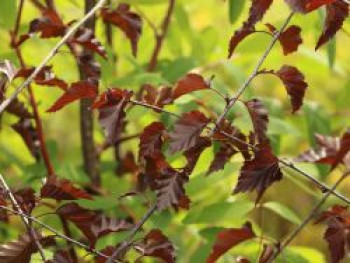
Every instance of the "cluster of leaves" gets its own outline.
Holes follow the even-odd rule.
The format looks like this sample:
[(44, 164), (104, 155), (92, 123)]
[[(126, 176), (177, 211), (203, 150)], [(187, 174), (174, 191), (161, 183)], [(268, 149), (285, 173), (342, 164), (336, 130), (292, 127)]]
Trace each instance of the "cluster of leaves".
[[(270, 114), (261, 99), (254, 98), (242, 102), (250, 116), (253, 129), (246, 135), (230, 119), (225, 118), (218, 123), (214, 112), (208, 114), (196, 109), (178, 116), (173, 126), (157, 121), (150, 123), (144, 128), (139, 137), (138, 162), (132, 164), (132, 170), (137, 176), (137, 192), (144, 192), (149, 190), (156, 194), (156, 204), (159, 212), (169, 208), (189, 210), (192, 202), (184, 189), (189, 179), (202, 153), (211, 146), (218, 145), (218, 149), (209, 167), (207, 175), (223, 169), (233, 156), (240, 155), (243, 161), (237, 183), (233, 190), (233, 194), (249, 192), (256, 192), (256, 204), (260, 201), (264, 193), (270, 186), (283, 178), (279, 159), (274, 153), (267, 134)], [(64, 92), (47, 111), (56, 112), (73, 102), (88, 98), (93, 100), (92, 108), (98, 112), (98, 120), (105, 134), (107, 144), (112, 145), (119, 141), (127, 124), (127, 109), (138, 106), (144, 106), (158, 113), (184, 95), (199, 91), (216, 92), (211, 85), (211, 81), (196, 73), (188, 73), (172, 85), (157, 87), (145, 82), (140, 94), (114, 86), (103, 92), (99, 92), (100, 66), (94, 62), (92, 57), (78, 51), (81, 47), (88, 49), (106, 59), (106, 50), (91, 30), (82, 27), (67, 41), (67, 45), (89, 78), (69, 84), (54, 76), (51, 66), (45, 66), (33, 80), (37, 85), (56, 86)], [(21, 189), (13, 192), (23, 211), (30, 215), (35, 208), (45, 205), (42, 199), (47, 198), (57, 201), (54, 211), (60, 219), (75, 225), (81, 232), (86, 242), (93, 249), (101, 237), (117, 232), (131, 230), (135, 223), (127, 218), (111, 218), (99, 212), (84, 208), (72, 201), (80, 199), (93, 199), (94, 197), (86, 191), (75, 186), (71, 181), (60, 179), (55, 175), (50, 175), (42, 186), (37, 196), (32, 188)], [(349, 5), (341, 0), (285, 0), (294, 12), (309, 13), (323, 6), (326, 8), (326, 18), (323, 31), (316, 46), (316, 50), (331, 39), (341, 27), (343, 22), (349, 13)], [(299, 156), (297, 160), (331, 165), (333, 169), (343, 162), (349, 169), (350, 163), (350, 130), (339, 139), (320, 135), (316, 137), (319, 148), (310, 150)], [(327, 221), (328, 225), (325, 237), (329, 244), (333, 262), (338, 262), (344, 256), (349, 227), (349, 216), (345, 208), (337, 206), (330, 212), (325, 212), (319, 221)], [(103, 8), (99, 15), (104, 23), (113, 24), (121, 30), (130, 41), (133, 55), (137, 55), (137, 46), (142, 30), (142, 21), (141, 16), (133, 12), (128, 4), (121, 4), (115, 9)], [(73, 21), (65, 23), (55, 9), (47, 7), (40, 9), (42, 16), (31, 21), (28, 32), (12, 43), (13, 48), (23, 45), (35, 34), (40, 34), (40, 39), (63, 37)], [(301, 108), (308, 85), (302, 72), (294, 66), (284, 65), (278, 70), (260, 70), (255, 75), (272, 74), (281, 80), (290, 98), (293, 114)], [(133, 249), (141, 255), (138, 261), (145, 256), (155, 257), (167, 262), (175, 262), (175, 248), (167, 237), (158, 229), (153, 229), (142, 238), (132, 243)], [(253, 0), (248, 17), (241, 28), (234, 32), (229, 44), (229, 58), (233, 55), (238, 44), (250, 35), (262, 31), (256, 29), (274, 0)], [(220, 232), (209, 256), (207, 262), (214, 262), (230, 249), (242, 242), (256, 237), (250, 223), (246, 223), (242, 228), (225, 229)], [(20, 121), (12, 127), (22, 136), (33, 156), (39, 158), (37, 136), (31, 123), (32, 115), (19, 100), (14, 100), (7, 111), (19, 117)], [(29, 234), (24, 234), (15, 241), (0, 246), (0, 260), (7, 262), (29, 262), (32, 254), (37, 252), (37, 248), (33, 243)], [(280, 33), (273, 24), (267, 23), (265, 32), (281, 44), (285, 56), (297, 51), (302, 42), (300, 26), (291, 25)], [(7, 76), (0, 81), (0, 101), (4, 99), (6, 81), (30, 76), (35, 68), (21, 68), (17, 70), (10, 63), (6, 62), (0, 65), (0, 71)], [(270, 244), (266, 244), (258, 262), (269, 262), (274, 252), (274, 247)], [(168, 158), (175, 154), (182, 154), (187, 161), (183, 167), (173, 167)], [(40, 242), (45, 246), (55, 246), (55, 236), (43, 236), (39, 233)], [(69, 250), (57, 250), (53, 260), (58, 262), (69, 254)], [(119, 246), (108, 246), (102, 251), (106, 255), (111, 256)], [(1, 205), (5, 206), (10, 203), (5, 192), (1, 194), (0, 199)], [(105, 258), (96, 257), (96, 262), (105, 262)], [(228, 98), (223, 96), (223, 104), (228, 104)], [(0, 218), (5, 221), (9, 219), (7, 215)], [(72, 259), (64, 262), (76, 262)]]

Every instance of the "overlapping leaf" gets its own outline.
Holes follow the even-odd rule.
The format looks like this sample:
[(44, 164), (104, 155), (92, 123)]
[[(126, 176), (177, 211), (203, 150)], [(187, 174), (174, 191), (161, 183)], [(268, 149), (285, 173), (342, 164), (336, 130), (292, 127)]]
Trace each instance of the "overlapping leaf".
[(68, 200), (85, 199), (92, 200), (92, 197), (86, 192), (85, 191), (74, 186), (71, 181), (64, 179), (60, 179), (54, 176), (49, 177), (41, 189), (41, 197), (46, 198), (51, 198), (57, 200), (57, 201)]
[(74, 203), (69, 203), (64, 205), (57, 209), (57, 213), (65, 219), (75, 224), (83, 233), (89, 241), (89, 244), (94, 247), (98, 239), (103, 236), (107, 235), (110, 233), (123, 231), (128, 230), (132, 227), (132, 224), (126, 220), (110, 218), (99, 214), (90, 210), (85, 209)]
[(81, 28), (79, 29), (78, 29), (74, 36), (74, 37), (71, 41), (71, 43), (75, 43), (80, 45), (87, 49), (91, 50), (97, 53), (101, 56), (106, 59), (106, 51), (104, 47), (95, 36), (94, 32), (91, 29), (87, 28)]
[(185, 174), (181, 173), (170, 168), (166, 173), (163, 173), (163, 176), (156, 181), (157, 205), (157, 210), (161, 211), (170, 207), (174, 207), (176, 209), (181, 207), (181, 199), (185, 198), (185, 194), (184, 183), (188, 182), (188, 178)]
[(207, 257), (206, 263), (213, 263), (215, 262), (223, 255), (229, 250), (239, 244), (255, 237), (255, 233), (253, 232), (251, 224), (248, 222), (241, 228), (234, 228), (222, 230), (222, 231), (218, 233), (216, 240), (212, 249), (211, 253), (208, 258)]
[[(300, 34), (302, 29), (298, 26), (294, 25), (292, 25), (285, 30), (280, 34), (278, 39), (283, 49), (284, 55), (287, 55), (294, 52), (298, 50), (299, 45), (303, 43), (303, 41)], [(276, 32), (276, 28), (272, 25), (271, 24), (267, 24), (267, 26), (271, 33), (272, 33)]]
[(234, 51), (238, 44), (246, 38), (246, 37), (255, 32), (255, 26), (257, 22), (261, 21), (263, 17), (272, 4), (273, 0), (253, 0), (252, 3), (251, 7), (249, 11), (249, 16), (247, 20), (240, 29), (236, 30), (232, 37), (231, 36), (229, 47), (229, 53), (228, 57), (230, 58), (234, 52)]
[(123, 120), (125, 116), (124, 110), (130, 98), (134, 93), (131, 91), (116, 89), (110, 89), (101, 95), (100, 95), (99, 99), (94, 102), (93, 108), (98, 109), (99, 111), (99, 121), (101, 125), (105, 132), (106, 138), (108, 143), (113, 144), (118, 139), (123, 127)]
[(303, 101), (306, 89), (307, 89), (308, 85), (305, 81), (304, 75), (295, 67), (286, 65), (284, 65), (281, 69), (276, 72), (276, 74), (281, 80), (284, 84), (288, 94), (291, 98), (291, 102), (293, 111), (293, 113), (300, 109), (303, 103)]
[(316, 141), (317, 145), (315, 149), (311, 149), (299, 155), (296, 159), (296, 161), (304, 162), (319, 163), (324, 164), (331, 165), (333, 169), (341, 163), (343, 163), (348, 167), (349, 165), (348, 160), (350, 160), (350, 144), (349, 135), (350, 133), (348, 129), (342, 136), (341, 138), (337, 137), (326, 136), (322, 135), (316, 134)]
[[(36, 244), (28, 234), (22, 234), (17, 240), (6, 243), (0, 245), (0, 262), (5, 263), (30, 263), (32, 255), (38, 251)], [(38, 240), (43, 247), (54, 245), (55, 243), (53, 236), (49, 236), (45, 237), (38, 232), (36, 232), (36, 236)]]
[(261, 101), (257, 99), (255, 99), (245, 102), (245, 106), (246, 106), (250, 115), (253, 125), (255, 133), (259, 142), (261, 143), (267, 140), (267, 134), (266, 136), (268, 122), (269, 122), (268, 110), (267, 109)]
[(173, 153), (180, 151), (186, 151), (196, 146), (201, 137), (200, 136), (203, 130), (210, 120), (202, 113), (198, 111), (193, 111), (183, 114), (179, 120), (175, 123), (174, 130), (169, 134), (170, 138), (170, 152)]
[(326, 222), (328, 227), (324, 235), (324, 239), (328, 242), (328, 246), (331, 254), (331, 262), (336, 263), (340, 262), (345, 256), (345, 250), (350, 248), (348, 241), (350, 240), (350, 214), (345, 206), (334, 205), (330, 211), (323, 212), (320, 217), (317, 223), (322, 222)]
[(345, 20), (349, 15), (349, 4), (342, 0), (336, 0), (326, 6), (326, 17), (322, 34), (319, 39), (316, 46), (316, 50), (329, 41), (341, 28)]
[[(60, 88), (65, 91), (66, 91), (68, 86), (66, 82), (61, 79), (57, 78), (53, 72), (52, 71), (52, 66), (44, 66), (39, 72), (34, 79), (34, 82), (39, 85), (54, 86), (56, 86)], [(35, 67), (29, 67), (27, 68), (21, 68), (17, 71), (15, 76), (13, 77), (15, 78), (20, 78), (18, 77), (27, 78), (35, 71)]]
[(145, 85), (143, 87), (145, 93), (142, 98), (142, 100), (148, 104), (161, 108), (162, 108), (166, 105), (173, 103), (172, 90), (170, 87), (166, 86), (161, 86), (157, 88), (151, 85)]
[(120, 4), (116, 10), (102, 9), (101, 14), (102, 18), (105, 23), (111, 23), (121, 29), (129, 39), (131, 41), (132, 51), (135, 57), (137, 53), (137, 47), (138, 43), (142, 30), (142, 21), (140, 16), (134, 12), (130, 11), (130, 6), (127, 4)]
[(143, 132), (140, 136), (139, 153), (139, 158), (143, 158), (147, 155), (153, 155), (156, 151), (160, 151), (163, 143), (163, 141), (162, 137), (165, 130), (165, 126), (160, 122), (153, 122), (145, 128)]
[(98, 82), (94, 79), (89, 79), (85, 80), (82, 80), (71, 84), (70, 88), (46, 111), (49, 112), (55, 112), (61, 109), (67, 105), (77, 100), (79, 100), (85, 98), (89, 98), (93, 99), (97, 96), (98, 92)]
[(135, 250), (141, 253), (141, 257), (135, 262), (141, 262), (141, 258), (146, 256), (160, 259), (164, 262), (169, 263), (174, 263), (176, 258), (175, 257), (175, 248), (169, 240), (161, 231), (157, 229), (152, 229), (143, 239), (143, 240), (135, 245)]
[(30, 119), (20, 119), (19, 121), (11, 126), (22, 138), (28, 149), (34, 158), (39, 159), (40, 157), (40, 150), (39, 146), (40, 146), (36, 129), (34, 128)]
[(201, 75), (193, 73), (188, 73), (190, 74), (187, 74), (178, 81), (177, 82), (174, 89), (173, 94), (173, 98), (176, 99), (184, 95), (195, 91), (208, 89), (210, 88), (209, 84)]
[(285, 0), (285, 1), (293, 10), (298, 12), (305, 13), (313, 11), (325, 5), (330, 4), (335, 2), (337, 0)]
[(268, 143), (258, 144), (258, 149), (253, 159), (245, 161), (243, 166), (240, 171), (240, 175), (238, 179), (238, 182), (234, 190), (234, 194), (250, 191), (257, 191), (257, 197), (256, 202), (258, 202), (261, 198), (266, 189), (274, 183), (282, 179), (282, 173), (280, 169), (278, 159), (273, 153)]
[(234, 148), (231, 144), (227, 143), (222, 143), (224, 144), (221, 144), (219, 149), (215, 154), (213, 161), (211, 163), (208, 171), (207, 174), (208, 175), (214, 172), (224, 169), (225, 164), (231, 159), (231, 157), (238, 153), (238, 151), (234, 149)]

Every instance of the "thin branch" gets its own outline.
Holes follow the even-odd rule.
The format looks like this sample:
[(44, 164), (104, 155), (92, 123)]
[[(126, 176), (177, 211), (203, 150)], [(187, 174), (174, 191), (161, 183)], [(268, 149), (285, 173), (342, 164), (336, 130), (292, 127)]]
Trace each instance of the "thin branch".
[(133, 104), (137, 105), (151, 109), (152, 109), (159, 112), (163, 112), (175, 117), (180, 118), (181, 116), (175, 113), (168, 111), (167, 111), (162, 108), (152, 105), (148, 104), (144, 102), (130, 99), (129, 102), (131, 102)]
[(332, 187), (331, 190), (333, 190), (326, 193), (325, 193), (321, 200), (317, 203), (310, 213), (298, 227), (292, 233), (278, 248), (271, 258), (269, 259), (268, 263), (272, 263), (283, 250), (288, 246), (303, 229), (312, 219), (317, 213), (318, 211), (330, 196), (332, 191), (333, 191), (339, 186), (341, 182), (347, 178), (350, 173), (349, 172), (345, 172), (336, 182)]
[(332, 194), (340, 199), (349, 205), (350, 205), (350, 201), (348, 198), (341, 194), (336, 191), (332, 191), (332, 188), (321, 182), (314, 177), (310, 175), (304, 171), (297, 167), (292, 162), (285, 160), (279, 158), (279, 162), (291, 169), (302, 175), (311, 181), (323, 192), (331, 192)]
[(235, 104), (239, 98), (248, 87), (253, 79), (256, 77), (260, 68), (267, 58), (282, 32), (283, 32), (288, 25), (294, 14), (294, 10), (293, 12), (291, 12), (282, 26), (274, 35), (273, 39), (260, 59), (252, 73), (230, 100), (228, 104), (225, 108), (224, 111), (217, 120), (215, 126), (212, 130), (210, 134), (210, 136), (212, 136), (219, 125), (226, 116), (230, 110)]
[(111, 263), (116, 259), (117, 259), (119, 255), (125, 251), (131, 244), (134, 237), (144, 224), (152, 215), (156, 210), (157, 209), (157, 205), (156, 203), (152, 205), (143, 217), (134, 227), (129, 234), (124, 240), (117, 248), (107, 261), (106, 263)]
[(1, 174), (0, 175), (0, 183), (1, 185), (4, 189), (6, 193), (9, 197), (16, 211), (17, 211), (21, 214), (21, 218), (23, 222), (27, 229), (30, 236), (34, 241), (38, 249), (40, 255), (44, 263), (46, 260), (43, 247), (42, 246), (35, 231), (32, 227), (30, 222), (27, 217), (23, 216), (24, 213), (21, 208), (6, 182)]
[(28, 78), (13, 92), (9, 98), (3, 101), (0, 105), (0, 114), (4, 111), (15, 98), (29, 85), (48, 62), (55, 56), (57, 52), (73, 35), (85, 22), (89, 19), (101, 8), (102, 8), (106, 1), (107, 0), (101, 0), (90, 10), (91, 11), (84, 16), (84, 17), (71, 27), (68, 31), (49, 53), (45, 58)]
[[(122, 143), (139, 137), (141, 135), (139, 134), (133, 134), (135, 135), (126, 136), (121, 138), (117, 140), (113, 146), (118, 146)], [(97, 148), (97, 154), (100, 155), (106, 150), (112, 146), (109, 142), (105, 141), (98, 147)]]
[(154, 71), (157, 65), (157, 61), (165, 38), (170, 24), (171, 18), (174, 8), (175, 4), (175, 0), (169, 0), (169, 5), (165, 16), (163, 20), (161, 28), (161, 32), (159, 35), (157, 32), (155, 36), (156, 40), (156, 44), (153, 52), (151, 58), (150, 62), (148, 66), (148, 71)]
[[(108, 259), (110, 257), (109, 256), (97, 250), (92, 248), (89, 246), (63, 234), (62, 234), (52, 227), (46, 224), (39, 220), (35, 217), (28, 215), (22, 212), (17, 211), (8, 207), (1, 205), (0, 204), (0, 209), (2, 209), (7, 211), (25, 218), (35, 223), (54, 234), (58, 237), (72, 243), (73, 244), (84, 249), (88, 252), (95, 255)], [(122, 262), (118, 260), (114, 260), (113, 262), (122, 263)]]

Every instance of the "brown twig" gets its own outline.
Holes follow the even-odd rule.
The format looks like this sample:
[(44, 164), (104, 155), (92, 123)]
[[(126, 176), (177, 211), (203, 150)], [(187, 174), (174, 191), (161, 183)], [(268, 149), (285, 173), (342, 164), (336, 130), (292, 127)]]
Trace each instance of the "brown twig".
[[(96, 150), (93, 132), (94, 123), (93, 119), (93, 115), (91, 110), (93, 101), (89, 98), (85, 98), (80, 101), (80, 131), (82, 150), (84, 169), (90, 178), (92, 183), (96, 186), (100, 186), (101, 182), (100, 176), (98, 156)], [(95, 28), (96, 20), (94, 14), (90, 18), (85, 21), (84, 26), (89, 29), (93, 32), (95, 32)], [(94, 8), (95, 4), (95, 0), (85, 0), (85, 14), (87, 14)], [(80, 78), (83, 80), (87, 78), (85, 72), (81, 66), (79, 65)], [(83, 54), (93, 56), (93, 52), (87, 49), (83, 49)]]
[(105, 4), (106, 0), (100, 0), (90, 11), (90, 12), (81, 18), (78, 22), (73, 25), (61, 39), (52, 49), (49, 53), (43, 60), (35, 69), (31, 75), (10, 95), (10, 97), (3, 101), (0, 105), (0, 115), (4, 111), (15, 98), (31, 83), (38, 74), (57, 53), (57, 52), (83, 24), (99, 10)]
[[(47, 148), (44, 134), (42, 126), (42, 121), (38, 109), (37, 104), (34, 93), (32, 89), (31, 85), (28, 85), (28, 90), (30, 103), (33, 110), (34, 122), (35, 120), (37, 134), (40, 145), (39, 144), (40, 149), (48, 175), (51, 176), (55, 174), (53, 166), (49, 156)], [(19, 8), (16, 20), (15, 27), (11, 35), (13, 44), (17, 41), (18, 36), (19, 28), (21, 21), (22, 14), (23, 12), (24, 0), (20, 0)], [(14, 48), (19, 61), (22, 68), (26, 67), (19, 45), (14, 45), (13, 49)]]
[(280, 244), (276, 251), (273, 255), (269, 260), (268, 263), (272, 263), (283, 250), (288, 246), (303, 229), (312, 219), (317, 213), (318, 211), (330, 196), (332, 192), (333, 191), (338, 187), (342, 181), (346, 179), (349, 174), (349, 172), (345, 172), (336, 182), (332, 187), (331, 189), (332, 191), (327, 191), (329, 192), (325, 193), (321, 200), (318, 202), (309, 214), (299, 226), (292, 233), (282, 244)]
[(32, 228), (30, 220), (29, 221), (27, 217), (23, 216), (24, 214), (15, 197), (1, 174), (0, 175), (0, 183), (3, 188), (10, 199), (16, 211), (21, 214), (21, 218), (23, 222), (27, 229), (29, 235), (36, 245), (43, 262), (46, 262), (46, 258), (44, 252), (44, 250), (42, 246), (34, 229)]
[(160, 34), (156, 31), (155, 37), (156, 41), (155, 47), (152, 54), (150, 62), (148, 66), (148, 71), (154, 71), (157, 65), (158, 57), (160, 53), (162, 46), (168, 30), (170, 23), (175, 4), (175, 0), (169, 0), (169, 5), (165, 16), (162, 23), (161, 30)]

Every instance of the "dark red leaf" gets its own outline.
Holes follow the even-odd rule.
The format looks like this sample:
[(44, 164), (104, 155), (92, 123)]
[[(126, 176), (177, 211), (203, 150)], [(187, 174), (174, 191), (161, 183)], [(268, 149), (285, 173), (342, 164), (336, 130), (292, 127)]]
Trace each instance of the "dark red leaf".
[(340, 141), (340, 147), (337, 153), (334, 158), (334, 162), (332, 164), (332, 169), (334, 169), (339, 163), (343, 161), (345, 156), (350, 152), (350, 128), (348, 128), (348, 129), (343, 135)]
[(80, 28), (75, 34), (72, 40), (71, 39), (71, 43), (75, 43), (80, 45), (87, 49), (92, 50), (92, 51), (97, 53), (106, 59), (106, 51), (104, 47), (95, 36), (95, 35), (91, 29), (87, 28)]
[(345, 3), (345, 1), (341, 0), (337, 0), (332, 3), (327, 5), (326, 8), (326, 17), (322, 34), (319, 39), (315, 49), (317, 50), (319, 48), (326, 43), (333, 37), (334, 37), (337, 31), (342, 27), (343, 23), (348, 16), (349, 14), (349, 4)]
[(216, 132), (214, 135), (214, 139), (217, 140), (225, 142), (229, 142), (231, 144), (241, 153), (245, 160), (247, 160), (251, 159), (251, 156), (249, 146), (246, 144), (251, 142), (247, 141), (249, 138), (242, 133), (237, 127), (232, 126), (230, 122), (226, 120), (222, 121), (219, 126), (219, 131), (223, 132), (226, 134), (221, 134), (220, 132)]
[(333, 3), (338, 0), (309, 0), (307, 4), (306, 3), (306, 8), (309, 12), (317, 9), (324, 5), (332, 4)]
[(347, 167), (350, 156), (350, 131), (349, 129), (343, 134), (342, 138), (336, 137), (327, 136), (316, 134), (316, 141), (317, 145), (315, 149), (311, 149), (299, 155), (296, 159), (296, 161), (304, 162), (319, 163), (324, 164), (331, 165), (333, 170), (339, 163), (344, 163)]
[[(56, 86), (60, 88), (65, 91), (66, 91), (68, 86), (66, 82), (56, 77), (52, 71), (52, 66), (44, 66), (39, 72), (34, 79), (34, 82), (39, 85), (54, 86)], [(30, 67), (26, 68), (22, 68), (18, 70), (15, 76), (15, 78), (21, 77), (23, 78), (27, 78), (35, 71), (35, 67)]]
[(243, 41), (244, 39), (250, 35), (255, 32), (255, 30), (254, 28), (242, 27), (242, 28), (236, 31), (235, 32), (233, 36), (231, 37), (229, 45), (229, 52), (228, 58), (231, 58), (235, 50), (239, 43)]
[(156, 106), (162, 108), (166, 105), (171, 104), (173, 101), (172, 94), (172, 90), (170, 87), (166, 86), (161, 86), (157, 88), (151, 85), (144, 85), (143, 88), (145, 92), (145, 93), (142, 98), (142, 100), (148, 104)]
[(308, 85), (304, 80), (304, 76), (296, 67), (284, 65), (280, 70), (276, 72), (276, 74), (281, 80), (284, 84), (287, 91), (287, 92), (291, 98), (291, 102), (293, 110), (293, 113), (300, 109), (303, 103), (303, 101), (306, 89), (307, 89)]
[[(293, 25), (289, 27), (286, 30), (281, 33), (278, 39), (283, 49), (284, 55), (287, 55), (294, 52), (298, 50), (299, 45), (303, 43), (303, 41), (300, 34), (301, 33), (301, 29), (299, 26)], [(276, 30), (276, 29), (273, 25), (269, 24), (266, 25), (273, 34)]]
[[(17, 240), (6, 243), (0, 245), (0, 262), (5, 263), (30, 263), (32, 254), (36, 253), (38, 251), (36, 243), (32, 239), (28, 234), (22, 234)], [(55, 243), (53, 236), (43, 237), (39, 232), (35, 232), (39, 242), (43, 247), (53, 246)]]
[(257, 197), (256, 202), (258, 202), (268, 187), (275, 182), (282, 179), (282, 173), (280, 169), (278, 159), (273, 153), (268, 143), (258, 145), (258, 150), (252, 160), (246, 160), (242, 168), (241, 169), (237, 184), (234, 190), (234, 194), (239, 193), (250, 191), (257, 191)]
[(143, 158), (147, 155), (153, 155), (155, 152), (160, 151), (163, 143), (163, 141), (162, 137), (165, 130), (165, 126), (160, 122), (153, 122), (145, 128), (143, 132), (140, 136), (139, 153), (139, 159)]
[(338, 263), (344, 258), (346, 249), (350, 247), (348, 243), (350, 239), (350, 214), (347, 210), (347, 207), (340, 206), (335, 204), (330, 211), (322, 212), (320, 219), (316, 223), (323, 222), (321, 221), (326, 221), (328, 226), (326, 231), (324, 235), (324, 239), (328, 242), (329, 249), (331, 254), (331, 263)]
[(261, 101), (257, 99), (253, 99), (253, 100), (246, 102), (245, 103), (245, 107), (246, 106), (250, 115), (253, 125), (255, 133), (257, 137), (259, 143), (261, 143), (267, 140), (267, 134), (266, 136), (268, 122), (269, 122), (268, 110), (267, 109)]
[(41, 197), (44, 198), (50, 198), (54, 199), (58, 201), (67, 200), (86, 199), (91, 200), (93, 199), (88, 193), (81, 189), (77, 188), (73, 185), (71, 181), (64, 179), (60, 179), (54, 176), (49, 177), (46, 182), (41, 189)]
[(189, 73), (180, 79), (176, 84), (173, 93), (173, 98), (176, 99), (186, 94), (199, 90), (208, 89), (210, 88), (209, 84), (201, 75), (192, 73)]
[(227, 143), (222, 143), (224, 144), (221, 144), (219, 149), (215, 154), (213, 161), (211, 163), (208, 171), (207, 174), (208, 175), (214, 172), (224, 169), (225, 164), (231, 159), (231, 157), (238, 153), (239, 152), (235, 150), (233, 146)]
[(35, 207), (36, 205), (36, 201), (35, 192), (32, 188), (28, 187), (25, 187), (14, 192), (14, 196), (16, 200), (20, 206), (22, 210), (23, 211), (28, 214), (30, 214)]
[(211, 253), (208, 258), (207, 257), (206, 263), (213, 263), (215, 262), (223, 255), (229, 250), (239, 244), (247, 240), (251, 239), (255, 237), (255, 233), (253, 232), (251, 224), (248, 222), (241, 228), (236, 228), (226, 229), (218, 233), (216, 240)]
[(187, 164), (184, 169), (184, 172), (188, 175), (190, 175), (195, 167), (198, 160), (203, 151), (211, 145), (211, 141), (209, 138), (205, 138), (201, 137), (202, 138), (199, 138), (198, 142), (195, 146), (184, 152), (184, 154), (187, 160)]
[(182, 199), (185, 195), (184, 183), (188, 182), (188, 177), (182, 173), (176, 171), (169, 167), (167, 170), (162, 173), (162, 177), (156, 180), (157, 205), (157, 210), (161, 211), (170, 207), (173, 207), (178, 210), (181, 197)]
[(29, 36), (33, 33), (40, 32), (41, 34), (41, 38), (47, 38), (63, 36), (65, 33), (67, 28), (66, 26), (62, 21), (58, 14), (54, 10), (50, 9), (46, 9), (42, 11), (42, 17), (34, 20), (30, 22), (29, 31)]
[(170, 153), (174, 153), (178, 151), (186, 151), (196, 146), (198, 142), (201, 137), (200, 136), (203, 130), (210, 120), (202, 113), (198, 111), (193, 111), (188, 113), (183, 114), (179, 120), (175, 124), (174, 130), (169, 134), (170, 138)]
[(293, 10), (298, 12), (305, 13), (313, 11), (323, 6), (324, 5), (330, 4), (336, 1), (337, 0), (285, 0), (285, 1)]
[(34, 158), (39, 159), (40, 157), (40, 150), (39, 146), (40, 146), (36, 129), (33, 127), (30, 119), (21, 119), (16, 123), (11, 126), (22, 138), (31, 154), (32, 154)]
[(125, 34), (131, 42), (133, 54), (135, 57), (137, 53), (137, 47), (139, 39), (141, 34), (142, 28), (142, 21), (139, 15), (135, 13), (130, 11), (129, 5), (125, 4), (120, 4), (116, 10), (109, 10), (105, 8), (101, 10), (101, 14), (102, 18), (105, 23), (111, 23), (120, 28)]
[(117, 89), (110, 89), (101, 95), (99, 99), (94, 103), (93, 107), (98, 108), (99, 112), (99, 117), (98, 117), (100, 124), (104, 130), (106, 137), (107, 142), (110, 144), (114, 144), (117, 140), (122, 132), (123, 126), (123, 122), (125, 115), (124, 109), (129, 101), (134, 92), (130, 91)]
[(251, 7), (249, 11), (249, 17), (246, 23), (247, 27), (253, 27), (255, 26), (257, 22), (261, 21), (263, 17), (272, 4), (273, 0), (253, 0), (252, 3)]
[(167, 263), (175, 263), (176, 258), (175, 257), (175, 248), (169, 240), (161, 231), (157, 229), (153, 229), (145, 236), (143, 240), (135, 245), (135, 250), (141, 253), (141, 257), (135, 262), (140, 262), (140, 259), (145, 256), (153, 257), (161, 259)]
[(78, 82), (72, 83), (69, 89), (46, 111), (49, 112), (55, 112), (61, 109), (70, 103), (71, 103), (77, 100), (85, 98), (90, 98), (92, 99), (96, 97), (98, 93), (98, 84), (96, 80), (94, 79), (90, 79), (86, 80), (83, 80)]
[(60, 207), (56, 212), (65, 219), (75, 224), (83, 233), (89, 241), (90, 246), (94, 247), (96, 243), (99, 238), (106, 235), (110, 233), (123, 231), (128, 230), (133, 226), (130, 222), (120, 219), (109, 218), (103, 215), (101, 215), (93, 211), (85, 209), (74, 203), (69, 203)]
[(22, 119), (29, 119), (33, 117), (32, 115), (21, 101), (18, 100), (18, 98), (15, 98), (9, 105), (6, 109), (6, 111)]
[[(112, 246), (109, 246), (105, 247), (102, 251), (101, 249), (101, 253), (102, 253), (108, 256), (112, 256), (116, 249), (117, 248)], [(100, 256), (97, 256), (95, 257), (96, 263), (106, 263), (108, 259), (104, 257)]]
[(311, 149), (299, 155), (295, 160), (296, 161), (301, 162), (305, 162), (325, 164), (331, 165), (334, 163), (334, 159), (340, 147), (340, 138), (338, 137), (324, 136), (326, 135), (315, 134), (317, 146), (315, 149)]

